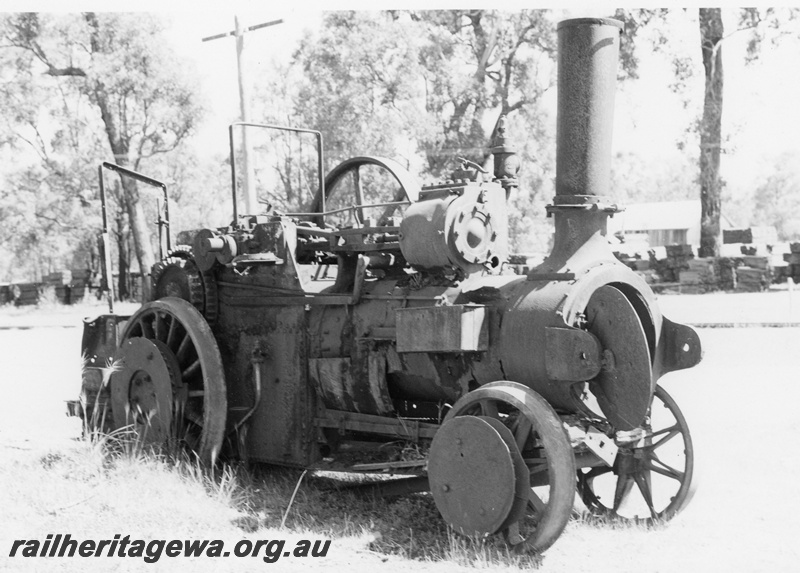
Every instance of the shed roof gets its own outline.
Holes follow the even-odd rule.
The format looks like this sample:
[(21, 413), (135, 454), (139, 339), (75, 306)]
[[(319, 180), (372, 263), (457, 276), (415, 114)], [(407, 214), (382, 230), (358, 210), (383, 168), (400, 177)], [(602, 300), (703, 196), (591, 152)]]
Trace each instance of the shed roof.
[(631, 204), (625, 206), (625, 211), (614, 215), (609, 222), (609, 228), (612, 232), (621, 231), (642, 231), (676, 229), (687, 229), (699, 226), (701, 215), (701, 205), (700, 200), (684, 200), (682, 201), (662, 202)]

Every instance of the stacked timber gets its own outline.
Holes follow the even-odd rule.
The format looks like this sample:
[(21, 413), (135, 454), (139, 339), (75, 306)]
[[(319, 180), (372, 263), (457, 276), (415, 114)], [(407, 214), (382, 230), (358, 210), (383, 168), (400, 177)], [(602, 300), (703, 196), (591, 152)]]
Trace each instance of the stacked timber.
[(756, 226), (744, 229), (727, 229), (723, 230), (723, 244), (730, 244), (739, 243), (748, 244), (774, 244), (778, 242), (777, 231), (774, 226)]
[(789, 253), (784, 254), (784, 259), (788, 264), (788, 275), (792, 278), (794, 283), (800, 283), (800, 243), (796, 242), (789, 245), (790, 249)]
[(717, 259), (708, 257), (710, 258), (702, 258), (690, 259), (686, 262), (688, 269), (680, 271), (679, 275), (680, 289), (680, 293), (697, 294), (714, 291), (719, 288), (719, 274)]
[(743, 259), (740, 257), (721, 257), (718, 259), (719, 281), (719, 287), (724, 291), (735, 290), (737, 286), (736, 273), (736, 269), (743, 265)]
[(60, 270), (44, 276), (42, 284), (43, 300), (48, 300), (52, 302), (58, 302), (62, 304), (72, 304), (84, 298), (86, 290), (86, 277), (90, 275), (88, 270)]
[(743, 292), (759, 292), (765, 290), (771, 282), (772, 276), (772, 271), (768, 256), (747, 255), (742, 257), (743, 265), (736, 269), (736, 290)]
[(691, 245), (670, 245), (665, 247), (666, 251), (666, 259), (657, 259), (654, 250), (648, 251), (650, 258), (650, 267), (666, 282), (679, 282), (681, 271), (689, 270), (688, 261), (695, 257)]
[(0, 305), (8, 304), (13, 301), (11, 294), (11, 284), (0, 284)]
[(11, 285), (11, 291), (12, 297), (16, 306), (20, 306), (35, 305), (39, 303), (43, 293), (42, 285), (39, 283), (16, 283)]
[(753, 239), (751, 229), (747, 228), (748, 229), (723, 229), (723, 244), (748, 243), (752, 243)]
[(522, 275), (528, 273), (530, 269), (527, 263), (528, 258), (526, 255), (518, 254), (510, 254), (508, 258), (507, 264), (507, 268), (511, 269), (516, 274)]

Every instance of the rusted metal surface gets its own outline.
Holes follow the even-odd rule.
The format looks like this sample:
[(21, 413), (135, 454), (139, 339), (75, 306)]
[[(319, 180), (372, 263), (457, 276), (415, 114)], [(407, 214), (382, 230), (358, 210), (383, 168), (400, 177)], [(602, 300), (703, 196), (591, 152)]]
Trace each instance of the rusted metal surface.
[(120, 428), (131, 426), (147, 443), (161, 443), (170, 436), (172, 425), (173, 388), (179, 393), (182, 386), (180, 369), (174, 356), (167, 348), (162, 348), (160, 341), (140, 337), (124, 340), (115, 357), (123, 366), (112, 375), (111, 391), (112, 409), (115, 427)]
[(564, 196), (585, 201), (592, 197), (603, 197), (609, 194), (611, 146), (617, 65), (622, 22), (606, 19), (571, 19), (558, 24), (558, 83), (556, 197)]
[[(555, 219), (552, 253), (525, 277), (505, 272), (508, 249), (508, 193), (518, 184), (519, 160), (502, 118), (492, 148), (496, 165), (493, 175), (463, 159), (450, 180), (422, 187), (394, 161), (364, 155), (347, 160), (322, 178), (322, 140), (319, 132), (276, 126), (236, 125), (318, 136), (319, 189), (308, 213), (241, 215), (236, 210), (236, 178), (233, 174), (234, 218), (228, 226), (185, 233), (193, 247), (170, 253), (154, 268), (156, 297), (128, 320), (111, 314), (85, 324), (84, 345), (92, 365), (83, 383), (86, 393), (102, 387), (101, 362), (115, 355), (130, 363), (112, 386), (117, 424), (140, 404), (148, 412), (186, 403), (182, 421), (195, 420), (196, 445), (208, 460), (220, 452), (230, 457), (306, 468), (415, 475), (420, 479), (396, 487), (410, 492), (426, 485), (426, 465), (437, 506), (455, 529), (471, 534), (503, 532), (510, 545), (542, 551), (555, 541), (568, 521), (575, 488), (575, 451), (588, 488), (600, 472), (644, 475), (642, 468), (626, 458), (642, 436), (659, 437), (649, 430), (649, 411), (658, 379), (668, 372), (696, 365), (703, 353), (695, 330), (662, 317), (650, 286), (614, 257), (607, 239), (607, 220), (618, 209), (607, 200), (613, 106), (620, 24), (604, 19), (579, 19), (559, 25), (559, 82), (556, 196), (547, 213)], [(364, 190), (361, 168), (384, 169), (394, 176), (382, 196), (374, 197)], [(326, 211), (328, 194), (346, 192), (345, 178), (352, 181), (352, 197), (336, 197), (342, 208)], [(154, 416), (154, 437), (164, 437), (170, 419)], [(353, 223), (346, 227), (329, 225), (349, 211)], [(571, 446), (564, 429), (565, 422), (576, 434)]]
[(408, 207), (400, 226), (400, 245), (404, 258), (417, 268), (429, 270), (455, 268), (467, 273), (485, 270), (499, 270), (508, 255), (508, 235), (505, 191), (498, 183), (483, 183), (463, 180), (458, 184), (435, 186), (424, 189), (420, 196), (421, 200)]
[(477, 305), (452, 305), (454, 306), (421, 307), (396, 310), (397, 330), (397, 352), (472, 352), (485, 351), (488, 347), (488, 329), (485, 306)]
[(621, 291), (611, 286), (603, 286), (596, 291), (589, 302), (586, 314), (588, 331), (596, 336), (604, 349), (602, 368), (597, 377), (592, 379), (591, 387), (604, 414), (616, 429), (627, 430), (639, 427), (644, 421), (655, 386), (651, 368), (651, 360), (641, 323), (633, 307)]
[(547, 375), (549, 379), (556, 381), (570, 381), (574, 382), (593, 379), (600, 371), (602, 364), (602, 348), (599, 340), (591, 334), (576, 328), (559, 328), (551, 327), (546, 329), (545, 340), (545, 358)]
[(465, 535), (482, 535), (497, 532), (505, 522), (514, 507), (516, 488), (516, 474), (514, 464), (508, 447), (498, 431), (488, 422), (478, 417), (462, 416), (451, 420), (443, 425), (436, 435), (431, 446), (428, 474), (432, 493), (438, 509), (448, 523)]
[[(136, 405), (132, 401), (133, 397), (150, 400), (147, 404), (160, 408), (167, 402), (180, 414), (175, 416), (176, 425), (167, 434), (185, 440), (204, 463), (213, 463), (221, 451), (228, 408), (225, 376), (219, 348), (208, 323), (199, 311), (187, 301), (172, 296), (146, 303), (129, 318), (120, 337), (119, 359), (127, 359), (128, 348), (141, 349), (131, 353), (139, 369), (112, 374), (110, 385), (113, 399), (113, 414), (116, 427), (122, 427), (130, 417), (125, 410), (135, 411)], [(130, 391), (131, 382), (140, 381), (145, 390), (133, 396)], [(153, 345), (157, 347), (165, 367), (159, 362), (158, 353), (143, 350), (139, 347), (152, 349)], [(144, 391), (149, 387), (155, 398)], [(152, 360), (157, 366), (145, 366)], [(158, 432), (164, 432), (163, 423)]]

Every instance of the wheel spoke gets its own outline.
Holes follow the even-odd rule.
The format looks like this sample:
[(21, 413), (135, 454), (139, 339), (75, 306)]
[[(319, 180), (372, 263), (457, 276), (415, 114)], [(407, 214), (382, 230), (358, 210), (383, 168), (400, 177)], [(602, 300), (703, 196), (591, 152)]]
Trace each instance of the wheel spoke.
[(670, 432), (675, 431), (679, 431), (680, 429), (678, 425), (679, 424), (675, 424), (671, 426), (654, 432), (648, 436), (652, 439), (659, 435)]
[(195, 374), (199, 371), (201, 366), (201, 362), (199, 358), (193, 362), (185, 369), (182, 372), (182, 377), (184, 381), (188, 380)]
[(188, 332), (187, 332), (182, 339), (177, 351), (175, 353), (177, 359), (179, 363), (183, 362), (186, 354), (190, 346), (191, 338)]
[(632, 489), (633, 483), (633, 479), (627, 474), (620, 475), (616, 485), (614, 497), (613, 511), (617, 513), (622, 503)]
[[(360, 206), (364, 204), (364, 198), (362, 182), (361, 180), (359, 166), (357, 166), (351, 171), (353, 180), (356, 199), (356, 203)], [(360, 214), (360, 218), (363, 219), (365, 214), (361, 210)]]
[(170, 322), (168, 332), (166, 339), (166, 344), (172, 351), (175, 340), (175, 338), (177, 331), (176, 327), (178, 322), (174, 317), (170, 316)]
[(634, 475), (635, 481), (647, 505), (653, 519), (657, 519), (658, 515), (654, 508), (650, 486), (646, 477), (643, 473), (639, 472)]
[(544, 512), (546, 505), (537, 493), (531, 487), (529, 495), (529, 507), (531, 507), (537, 515), (541, 515)]
[[(666, 443), (677, 435), (681, 433), (677, 427), (673, 427), (666, 436), (656, 442), (649, 445), (645, 446), (650, 451), (654, 450), (660, 447)], [(663, 432), (668, 430), (661, 430), (659, 434)], [(657, 434), (652, 434), (651, 438)]]
[[(679, 481), (683, 480), (685, 474), (661, 461), (656, 457), (654, 456), (647, 460), (644, 465), (646, 469), (653, 471), (659, 474)], [(653, 461), (661, 465), (660, 466), (654, 465)]]
[(154, 337), (154, 333), (151, 324), (146, 320), (146, 316), (139, 319), (139, 324), (141, 325), (142, 335), (144, 338), (153, 339)]
[(499, 413), (496, 402), (492, 400), (487, 399), (480, 401), (481, 414), (493, 418), (499, 418)]
[(154, 326), (154, 338), (157, 340), (162, 341), (164, 340), (163, 335), (163, 319), (160, 313), (156, 312), (154, 315), (153, 328)]
[(514, 438), (521, 453), (530, 436), (532, 428), (532, 423), (525, 415), (520, 415), (517, 419), (516, 427), (514, 433)]

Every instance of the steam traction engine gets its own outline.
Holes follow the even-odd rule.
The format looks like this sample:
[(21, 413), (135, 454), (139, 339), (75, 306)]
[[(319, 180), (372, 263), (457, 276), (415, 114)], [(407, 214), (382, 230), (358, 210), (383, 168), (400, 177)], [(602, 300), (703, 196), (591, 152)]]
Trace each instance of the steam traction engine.
[[(469, 536), (502, 533), (510, 545), (542, 552), (556, 540), (567, 523), (577, 491), (589, 511), (625, 518), (669, 520), (691, 497), (693, 449), (686, 423), (674, 401), (656, 382), (668, 372), (696, 365), (702, 354), (695, 331), (662, 317), (648, 284), (615, 259), (606, 240), (606, 222), (617, 209), (606, 202), (615, 78), (621, 25), (613, 20), (579, 19), (560, 23), (556, 196), (548, 211), (555, 221), (554, 247), (544, 262), (524, 276), (507, 273), (507, 196), (517, 184), (518, 161), (501, 127), (495, 145), (493, 178), (467, 166), (448, 182), (419, 188), (407, 172), (390, 160), (364, 156), (345, 161), (324, 178), (309, 213), (238, 214), (235, 206), (231, 226), (197, 231), (191, 245), (169, 250), (152, 271), (153, 298), (131, 316), (108, 314), (85, 322), (83, 349), (90, 365), (84, 376), (84, 414), (105, 407), (112, 428), (132, 425), (148, 441), (180, 440), (210, 463), (219, 455), (304, 468), (407, 475), (407, 479), (388, 482), (394, 490), (430, 491), (445, 521)], [(384, 203), (365, 204), (358, 192), (350, 205), (360, 224), (345, 228), (330, 227), (326, 206), (342, 180), (366, 165), (382, 166), (396, 178), (401, 192)], [(104, 385), (103, 374), (111, 360), (120, 364)], [(106, 163), (119, 172), (159, 185), (143, 176)], [(378, 210), (380, 218), (364, 217), (366, 209)]]

